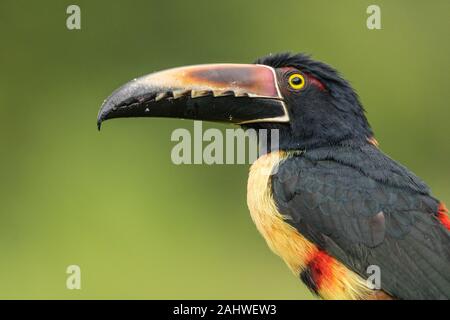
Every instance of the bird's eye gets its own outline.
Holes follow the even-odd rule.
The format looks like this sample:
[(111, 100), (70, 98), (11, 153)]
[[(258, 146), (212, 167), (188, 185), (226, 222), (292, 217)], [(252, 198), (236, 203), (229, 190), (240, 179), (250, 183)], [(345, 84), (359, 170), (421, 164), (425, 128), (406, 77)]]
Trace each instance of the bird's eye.
[(296, 73), (291, 75), (290, 74), (288, 81), (290, 86), (294, 89), (299, 90), (303, 88), (305, 84), (305, 80), (303, 76), (304, 75), (298, 74), (300, 73)]

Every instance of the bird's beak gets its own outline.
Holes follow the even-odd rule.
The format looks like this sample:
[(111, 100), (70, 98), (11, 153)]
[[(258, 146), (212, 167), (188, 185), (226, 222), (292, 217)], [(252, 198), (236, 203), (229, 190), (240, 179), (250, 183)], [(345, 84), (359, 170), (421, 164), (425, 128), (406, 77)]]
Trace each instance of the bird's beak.
[(275, 70), (265, 65), (237, 64), (212, 64), (176, 68), (154, 73), (132, 80), (115, 91), (105, 100), (98, 114), (98, 128), (107, 119), (126, 117), (165, 117), (215, 121), (241, 124), (255, 122), (287, 122), (289, 119), (285, 104), (279, 90)]

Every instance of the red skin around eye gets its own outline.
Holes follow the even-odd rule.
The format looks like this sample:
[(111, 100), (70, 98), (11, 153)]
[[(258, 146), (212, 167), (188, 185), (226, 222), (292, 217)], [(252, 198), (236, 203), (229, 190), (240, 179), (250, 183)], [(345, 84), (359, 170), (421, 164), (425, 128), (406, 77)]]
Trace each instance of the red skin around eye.
[(306, 74), (307, 77), (311, 84), (312, 84), (319, 88), (319, 90), (324, 91), (325, 91), (325, 87), (318, 79), (313, 76), (309, 74)]
[[(304, 73), (310, 83), (318, 88), (319, 90), (323, 91), (327, 90), (326, 89), (322, 82), (315, 77), (309, 73)], [(287, 73), (290, 72), (298, 70), (292, 67), (284, 67), (280, 69)]]

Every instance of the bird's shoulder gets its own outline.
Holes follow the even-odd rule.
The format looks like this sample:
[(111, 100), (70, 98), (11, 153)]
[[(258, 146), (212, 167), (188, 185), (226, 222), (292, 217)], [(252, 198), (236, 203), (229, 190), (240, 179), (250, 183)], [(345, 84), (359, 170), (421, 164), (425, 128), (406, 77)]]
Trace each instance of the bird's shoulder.
[(319, 148), (303, 152), (299, 158), (294, 151), (291, 160), (302, 165), (316, 165), (345, 170), (346, 168), (348, 172), (355, 171), (354, 175), (360, 174), (384, 185), (415, 191), (422, 194), (430, 194), (430, 189), (420, 178), (407, 168), (384, 153), (378, 147), (369, 144), (361, 146), (353, 146), (349, 145)]
[[(287, 218), (294, 223), (301, 219), (308, 219), (320, 226), (328, 226), (333, 229), (331, 220), (336, 219), (344, 220), (348, 223), (355, 223), (354, 219), (363, 219), (363, 225), (375, 226), (382, 212), (384, 219), (390, 219), (387, 223), (383, 220), (384, 227), (377, 232), (384, 232), (374, 238), (363, 241), (368, 245), (376, 245), (385, 235), (385, 231), (390, 232), (392, 236), (401, 236), (407, 232), (417, 217), (433, 222), (439, 206), (439, 201), (432, 196), (428, 187), (424, 182), (405, 167), (396, 162), (373, 146), (363, 147), (334, 147), (324, 148), (303, 152), (293, 152), (280, 163), (275, 174), (271, 177), (272, 190), (277, 205)], [(347, 236), (355, 235), (360, 242), (367, 233), (357, 234), (348, 231)], [(325, 218), (322, 222), (315, 220)]]

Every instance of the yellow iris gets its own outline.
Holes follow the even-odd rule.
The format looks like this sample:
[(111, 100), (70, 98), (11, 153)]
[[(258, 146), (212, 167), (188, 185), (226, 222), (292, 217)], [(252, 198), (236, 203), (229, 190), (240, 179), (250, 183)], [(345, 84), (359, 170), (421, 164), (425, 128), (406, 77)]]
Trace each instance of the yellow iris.
[(294, 89), (298, 90), (303, 88), (305, 84), (305, 80), (303, 76), (304, 75), (298, 74), (300, 73), (296, 73), (291, 75), (290, 74), (288, 81), (290, 86)]

